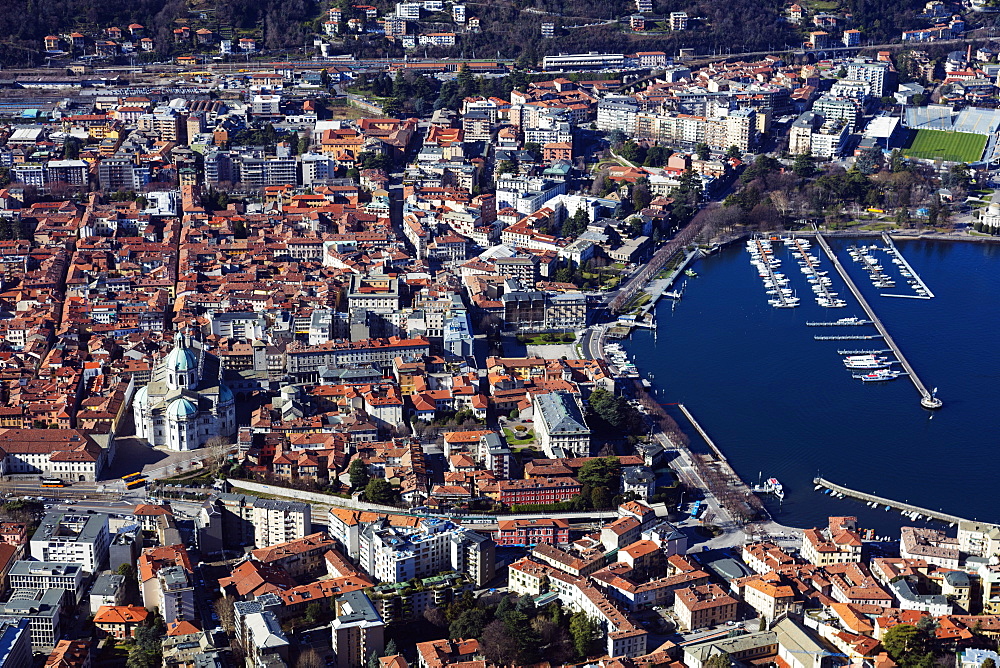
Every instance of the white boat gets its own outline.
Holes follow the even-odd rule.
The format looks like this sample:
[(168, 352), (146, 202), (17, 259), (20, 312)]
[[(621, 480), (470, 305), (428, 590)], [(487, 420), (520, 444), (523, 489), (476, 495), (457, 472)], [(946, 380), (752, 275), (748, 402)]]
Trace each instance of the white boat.
[(894, 380), (895, 379), (902, 375), (900, 371), (885, 369), (877, 369), (867, 374), (856, 375), (853, 377), (860, 379), (864, 382), (878, 382)]
[(894, 362), (884, 358), (875, 358), (877, 359), (859, 360), (844, 360), (844, 366), (849, 369), (882, 369), (887, 368)]
[(772, 477), (766, 481), (765, 488), (781, 500), (783, 500), (785, 493), (782, 484), (777, 479)]

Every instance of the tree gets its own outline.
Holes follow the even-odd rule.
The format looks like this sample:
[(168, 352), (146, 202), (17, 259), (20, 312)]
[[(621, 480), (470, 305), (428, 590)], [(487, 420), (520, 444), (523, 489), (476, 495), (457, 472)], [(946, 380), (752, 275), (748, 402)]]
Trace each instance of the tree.
[(509, 173), (516, 174), (518, 171), (518, 167), (516, 162), (511, 160), (502, 160), (497, 166), (495, 170), (495, 175), (498, 177), (505, 173)]
[(370, 477), (367, 466), (360, 457), (354, 459), (349, 467), (349, 474), (352, 490), (357, 491), (367, 486), (370, 480)]
[(742, 152), (737, 145), (733, 145), (729, 147), (726, 153), (726, 158), (737, 159), (742, 159)]
[(482, 608), (472, 608), (461, 613), (449, 626), (449, 637), (453, 639), (474, 638), (479, 638), (482, 634), (487, 624), (490, 623), (490, 615), (488, 611)]
[(537, 142), (526, 142), (523, 147), (524, 151), (529, 153), (536, 161), (541, 159), (543, 155), (542, 146)]
[(613, 147), (622, 144), (626, 141), (627, 137), (623, 131), (619, 129), (614, 129), (608, 133), (607, 137), (609, 144)]
[(641, 147), (633, 140), (627, 140), (622, 146), (618, 154), (624, 159), (634, 164), (641, 164), (645, 157), (645, 149)]
[(235, 630), (235, 616), (234, 605), (235, 599), (227, 595), (223, 595), (215, 604), (215, 608), (219, 618), (219, 625), (228, 632)]
[(310, 625), (316, 623), (319, 617), (322, 613), (322, 608), (318, 602), (312, 602), (305, 608), (303, 620), (305, 623)]
[(712, 655), (704, 664), (705, 668), (730, 668), (732, 662), (728, 653), (724, 652)]
[(641, 211), (649, 206), (652, 199), (649, 187), (649, 183), (647, 179), (643, 178), (638, 180), (633, 187), (632, 194), (633, 209), (636, 211)]
[(569, 627), (569, 631), (573, 646), (578, 659), (586, 659), (590, 654), (593, 646), (599, 635), (599, 628), (595, 621), (590, 618), (587, 614), (581, 611), (576, 613), (570, 618)]
[(489, 662), (498, 665), (516, 665), (518, 661), (518, 639), (510, 631), (505, 623), (499, 619), (495, 619), (485, 627), (479, 639), (484, 655)]
[(70, 136), (66, 140), (63, 147), (63, 158), (70, 160), (75, 160), (79, 158), (81, 142), (78, 138)]
[(815, 163), (813, 157), (809, 154), (797, 154), (793, 164), (792, 170), (795, 175), (801, 178), (808, 178), (814, 175), (815, 171)]
[(592, 489), (591, 496), (591, 504), (596, 509), (606, 509), (612, 507), (613, 503), (613, 493), (607, 487), (596, 487)]
[(882, 641), (883, 646), (895, 662), (904, 667), (911, 666), (925, 653), (925, 645), (922, 632), (915, 626), (907, 624), (899, 624), (889, 629), (884, 635)]
[(309, 648), (299, 654), (295, 664), (295, 668), (323, 668), (325, 664), (317, 650), (313, 648)]
[(695, 148), (695, 152), (701, 160), (708, 160), (711, 156), (711, 149), (705, 142), (699, 142)]
[(399, 654), (398, 648), (396, 643), (394, 639), (390, 639), (388, 643), (384, 646), (383, 656), (385, 657), (394, 656)]
[(366, 500), (371, 503), (378, 504), (391, 504), (395, 502), (396, 498), (396, 492), (392, 485), (386, 480), (380, 478), (371, 480), (366, 484), (364, 496)]

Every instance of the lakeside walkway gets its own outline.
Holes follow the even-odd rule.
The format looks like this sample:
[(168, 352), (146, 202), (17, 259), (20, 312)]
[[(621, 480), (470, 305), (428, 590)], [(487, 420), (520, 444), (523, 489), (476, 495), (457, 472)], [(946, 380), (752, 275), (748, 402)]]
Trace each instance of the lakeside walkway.
[(909, 378), (921, 396), (920, 404), (925, 408), (932, 409), (940, 408), (944, 403), (930, 392), (920, 379), (886, 328), (848, 274), (846, 270), (821, 233), (817, 233), (815, 237), (849, 289), (880, 333), (886, 344), (893, 352), (906, 372)]

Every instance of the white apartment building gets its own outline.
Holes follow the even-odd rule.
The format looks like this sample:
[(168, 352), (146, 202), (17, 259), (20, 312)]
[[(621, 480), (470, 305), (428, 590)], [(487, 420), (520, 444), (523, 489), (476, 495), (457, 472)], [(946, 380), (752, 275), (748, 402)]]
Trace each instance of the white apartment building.
[(252, 513), (252, 523), (254, 527), (254, 541), (257, 549), (302, 538), (312, 533), (311, 506), (307, 503), (266, 499), (259, 499), (254, 502)]
[(421, 4), (418, 2), (400, 2), (396, 4), (396, 16), (404, 19), (408, 21), (418, 21), (420, 17)]
[(869, 94), (873, 97), (882, 97), (888, 95), (888, 86), (890, 74), (889, 63), (883, 62), (873, 62), (855, 61), (848, 64), (846, 68), (846, 79), (864, 81), (868, 82), (871, 86)]
[(67, 562), (80, 564), (85, 572), (94, 573), (102, 568), (108, 557), (110, 538), (107, 515), (102, 513), (82, 514), (49, 513), (45, 516), (29, 543), (29, 550), (32, 558), (44, 562)]
[(489, 538), (460, 527), (445, 519), (428, 518), (415, 528), (392, 527), (386, 519), (377, 520), (361, 530), (358, 539), (358, 564), (378, 582), (399, 582), (434, 575), (444, 570), (454, 570), (468, 574), (480, 587), (492, 578), (495, 566), (495, 543)]
[(636, 117), (639, 109), (637, 101), (633, 97), (620, 95), (611, 95), (600, 100), (597, 106), (596, 123), (598, 130), (607, 131), (619, 130), (630, 136), (634, 134)]

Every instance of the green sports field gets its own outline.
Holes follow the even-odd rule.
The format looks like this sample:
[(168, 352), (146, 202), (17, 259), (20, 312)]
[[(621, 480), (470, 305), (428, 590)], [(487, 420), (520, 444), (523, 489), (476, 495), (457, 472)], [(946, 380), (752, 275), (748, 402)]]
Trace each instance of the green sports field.
[(903, 152), (905, 156), (921, 159), (971, 163), (979, 160), (982, 156), (987, 140), (987, 136), (976, 134), (923, 129), (918, 131), (910, 147)]

